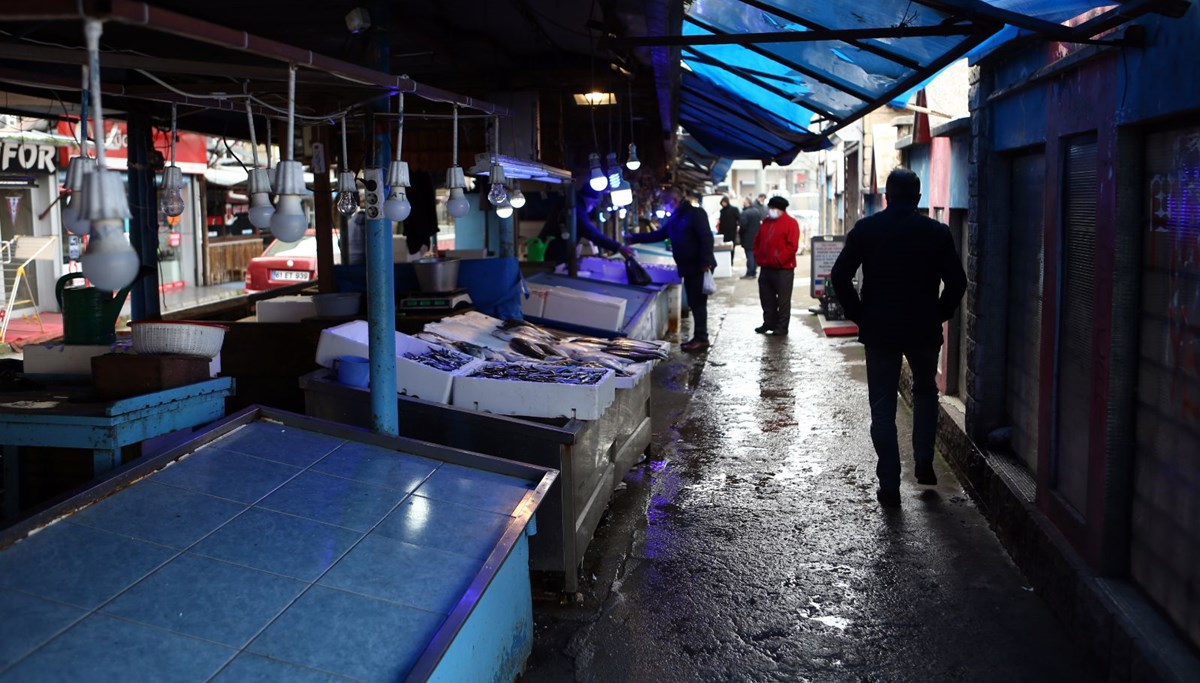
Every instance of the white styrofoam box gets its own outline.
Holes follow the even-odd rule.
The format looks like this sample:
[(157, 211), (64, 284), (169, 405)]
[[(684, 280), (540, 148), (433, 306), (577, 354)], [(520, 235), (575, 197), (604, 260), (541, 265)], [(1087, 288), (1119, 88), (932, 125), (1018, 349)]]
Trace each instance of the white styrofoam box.
[(626, 370), (630, 376), (624, 377), (614, 374), (613, 380), (615, 388), (622, 389), (627, 389), (635, 387), (653, 368), (655, 362), (649, 361), (626, 365)]
[[(50, 374), (91, 376), (91, 358), (122, 350), (122, 342), (113, 344), (97, 345), (27, 344), (23, 349), (23, 373), (28, 374)], [(124, 348), (128, 348), (129, 342), (125, 339)]]
[(546, 301), (553, 287), (530, 283), (526, 283), (530, 296), (527, 298), (522, 297), (522, 312), (525, 316), (542, 317)]
[(283, 296), (259, 301), (256, 305), (256, 317), (258, 322), (297, 322), (317, 315), (315, 305), (311, 296), (296, 296)]
[(549, 418), (563, 417), (585, 420), (599, 419), (615, 399), (615, 384), (612, 370), (605, 370), (603, 379), (592, 385), (559, 384), (473, 377), (468, 372), (454, 377), (453, 406), (495, 414)]
[[(30, 344), (23, 348), (23, 373), (29, 375), (58, 375), (91, 376), (91, 358), (111, 353), (134, 353), (129, 339), (123, 338), (111, 345)], [(210, 377), (218, 377), (221, 369), (221, 356), (219, 352), (210, 360), (209, 367)]]
[(733, 272), (731, 263), (724, 253), (716, 253), (717, 267), (713, 272), (714, 278), (728, 278), (733, 277)]
[(543, 317), (546, 319), (612, 331), (619, 331), (624, 323), (625, 311), (628, 301), (623, 298), (559, 287), (552, 291), (546, 301)]
[[(397, 393), (433, 402), (446, 404), (450, 402), (455, 375), (469, 373), (483, 362), (460, 353), (468, 362), (454, 372), (442, 371), (404, 357), (406, 353), (423, 353), (433, 345), (397, 331), (395, 335), (396, 375), (396, 385)], [(323, 330), (318, 343), (316, 362), (324, 367), (332, 368), (334, 358), (345, 355), (369, 357), (369, 337), (368, 326), (365, 321), (353, 321), (342, 325)]]

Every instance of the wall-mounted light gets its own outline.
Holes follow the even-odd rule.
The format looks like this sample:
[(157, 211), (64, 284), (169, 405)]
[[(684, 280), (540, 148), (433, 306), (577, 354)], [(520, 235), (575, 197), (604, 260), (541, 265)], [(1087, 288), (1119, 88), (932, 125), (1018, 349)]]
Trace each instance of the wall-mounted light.
[(586, 93), (573, 93), (574, 103), (581, 106), (604, 106), (616, 104), (616, 97), (614, 93), (608, 92), (591, 91)]

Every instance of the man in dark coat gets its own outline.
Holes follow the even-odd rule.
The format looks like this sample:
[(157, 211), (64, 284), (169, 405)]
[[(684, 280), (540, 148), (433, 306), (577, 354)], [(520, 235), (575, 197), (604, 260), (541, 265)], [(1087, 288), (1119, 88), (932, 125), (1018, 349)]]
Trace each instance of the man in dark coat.
[(708, 348), (707, 319), (707, 295), (703, 290), (704, 273), (716, 270), (717, 265), (714, 253), (714, 240), (707, 214), (704, 210), (683, 200), (683, 193), (677, 188), (669, 188), (664, 197), (664, 209), (671, 214), (658, 229), (647, 233), (626, 234), (626, 243), (651, 243), (670, 239), (672, 254), (681, 277), (694, 322), (693, 339), (681, 345), (683, 351), (694, 352)]
[[(900, 506), (900, 458), (895, 421), (901, 358), (907, 358), (913, 375), (913, 446), (917, 483), (936, 486), (933, 464), (938, 398), (935, 381), (943, 335), (942, 324), (951, 318), (966, 289), (966, 278), (949, 227), (917, 212), (921, 182), (914, 172), (899, 167), (891, 172), (886, 183), (887, 209), (856, 222), (831, 272), (832, 284), (848, 318), (859, 324), (859, 341), (865, 345), (871, 420), (870, 434), (877, 454), (878, 501), (887, 508)], [(860, 265), (863, 271), (862, 296), (854, 288), (853, 279)]]
[(732, 206), (728, 197), (722, 197), (720, 201), (721, 208), (718, 219), (718, 231), (727, 243), (735, 245), (735, 248), (730, 250), (731, 258), (731, 267), (733, 262), (737, 242), (740, 212), (736, 207)]
[[(757, 275), (757, 268), (753, 248), (754, 241), (760, 226), (766, 214), (766, 208), (761, 199), (755, 202), (750, 203), (742, 210), (739, 221), (739, 238), (746, 253), (747, 265), (747, 271), (742, 279), (755, 279)], [(765, 195), (759, 196), (765, 199)]]

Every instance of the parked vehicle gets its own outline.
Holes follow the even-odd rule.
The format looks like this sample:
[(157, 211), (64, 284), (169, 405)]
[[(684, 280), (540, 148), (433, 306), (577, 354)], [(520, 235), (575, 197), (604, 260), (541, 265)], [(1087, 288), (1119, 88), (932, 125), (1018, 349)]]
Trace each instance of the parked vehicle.
[[(245, 271), (245, 293), (255, 293), (298, 283), (316, 280), (318, 275), (317, 258), (317, 242), (315, 232), (310, 230), (300, 240), (293, 242), (283, 242), (276, 239), (269, 244), (260, 256), (251, 259)], [(341, 263), (341, 253), (337, 243), (337, 235), (335, 231), (334, 264)]]

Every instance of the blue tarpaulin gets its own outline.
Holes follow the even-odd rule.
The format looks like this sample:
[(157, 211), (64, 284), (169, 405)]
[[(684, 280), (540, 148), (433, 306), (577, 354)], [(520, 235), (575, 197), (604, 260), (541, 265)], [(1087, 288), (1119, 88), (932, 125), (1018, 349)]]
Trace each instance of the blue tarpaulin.
[(939, 72), (960, 57), (978, 58), (1001, 42), (1016, 36), (1019, 29), (1060, 37), (1067, 31), (1060, 23), (1113, 3), (1093, 0), (839, 0), (695, 0), (686, 6), (680, 29), (679, 121), (683, 128), (717, 158), (751, 158), (787, 164), (798, 152), (821, 149), (829, 135), (884, 104), (902, 105)]

